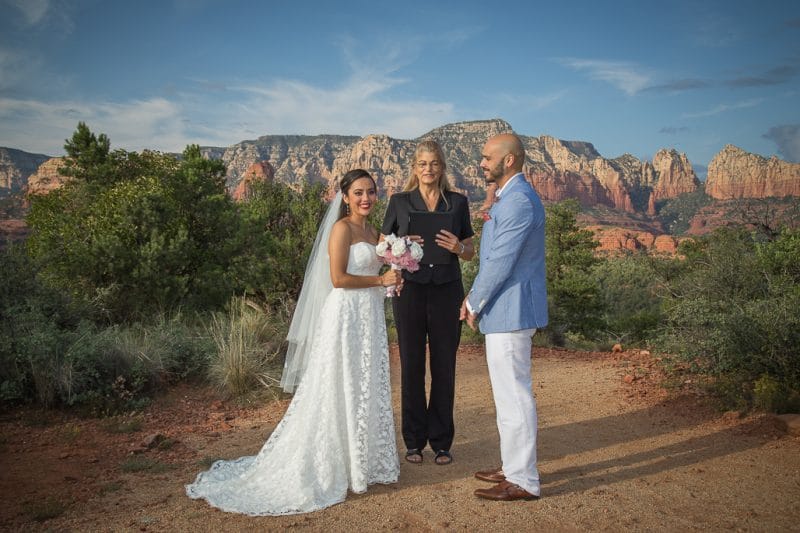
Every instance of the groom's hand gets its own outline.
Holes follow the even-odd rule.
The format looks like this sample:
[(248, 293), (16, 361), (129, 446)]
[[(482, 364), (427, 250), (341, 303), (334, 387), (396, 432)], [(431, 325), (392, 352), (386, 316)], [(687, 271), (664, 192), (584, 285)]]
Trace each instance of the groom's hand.
[(474, 332), (476, 329), (475, 321), (477, 317), (477, 314), (469, 312), (467, 305), (467, 299), (465, 298), (461, 305), (460, 314), (459, 318), (466, 321), (467, 324)]

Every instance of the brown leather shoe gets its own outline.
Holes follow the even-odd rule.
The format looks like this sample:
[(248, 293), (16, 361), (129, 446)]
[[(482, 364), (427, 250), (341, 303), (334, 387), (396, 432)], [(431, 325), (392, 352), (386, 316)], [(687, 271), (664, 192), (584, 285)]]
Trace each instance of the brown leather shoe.
[(482, 489), (478, 489), (474, 491), (475, 496), (486, 499), (497, 501), (533, 500), (540, 497), (528, 492), (517, 485), (504, 480), (491, 488)]
[(496, 468), (488, 470), (479, 471), (474, 474), (475, 478), (480, 480), (494, 483), (498, 483), (504, 481), (505, 477), (503, 473), (501, 468)]

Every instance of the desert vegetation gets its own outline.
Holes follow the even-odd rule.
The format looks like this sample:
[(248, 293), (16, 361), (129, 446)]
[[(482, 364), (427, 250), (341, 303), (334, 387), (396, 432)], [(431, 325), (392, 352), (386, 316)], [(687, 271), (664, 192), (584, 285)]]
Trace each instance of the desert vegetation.
[[(223, 163), (203, 158), (197, 146), (188, 146), (182, 155), (111, 150), (109, 139), (80, 124), (65, 146), (67, 157), (63, 173), (73, 179), (50, 194), (32, 197), (27, 222), (31, 231), (25, 243), (6, 246), (0, 254), (0, 403), (5, 407), (27, 402), (49, 407), (68, 406), (101, 416), (140, 408), (154, 394), (177, 381), (202, 380), (215, 384), (223, 395), (240, 398), (273, 388), (281, 369), (285, 335), (319, 222), (326, 206), (322, 184), (308, 184), (299, 192), (280, 183), (255, 183), (246, 200), (235, 204), (227, 193)], [(768, 230), (746, 221), (682, 243), (676, 257), (638, 254), (598, 256), (592, 234), (577, 223), (579, 204), (568, 201), (547, 206), (547, 268), (551, 324), (536, 341), (552, 345), (607, 351), (615, 342), (650, 350), (670, 372), (696, 374), (725, 408), (789, 411), (800, 407), (800, 230), (773, 224)], [(666, 224), (681, 228), (691, 213), (705, 205), (704, 194), (698, 193), (659, 208)], [(467, 289), (478, 271), (476, 262), (462, 264)], [(480, 336), (464, 328), (463, 342), (480, 342)], [(378, 226), (383, 209), (379, 206), (374, 215)]]

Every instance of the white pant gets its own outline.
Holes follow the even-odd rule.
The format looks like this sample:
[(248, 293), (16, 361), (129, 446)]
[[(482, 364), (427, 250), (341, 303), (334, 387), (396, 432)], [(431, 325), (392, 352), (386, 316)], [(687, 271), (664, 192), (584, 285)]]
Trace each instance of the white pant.
[(540, 484), (536, 452), (537, 422), (536, 404), (532, 391), (531, 366), (531, 353), (532, 337), (537, 329), (527, 329), (511, 332), (486, 334), (485, 338), (488, 367), (497, 414), (497, 424), (500, 437), (502, 469), (507, 481), (518, 485), (533, 495), (540, 495)]

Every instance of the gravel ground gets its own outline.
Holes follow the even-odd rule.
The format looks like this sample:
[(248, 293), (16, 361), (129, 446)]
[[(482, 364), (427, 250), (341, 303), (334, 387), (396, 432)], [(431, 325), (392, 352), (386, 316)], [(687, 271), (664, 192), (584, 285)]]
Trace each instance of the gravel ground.
[[(145, 411), (122, 418), (99, 420), (22, 409), (0, 416), (0, 529), (13, 531), (264, 531), (294, 528), (317, 531), (438, 530), (597, 531), (690, 531), (694, 530), (799, 531), (800, 525), (800, 438), (783, 435), (770, 416), (722, 414), (707, 408), (702, 397), (687, 391), (669, 393), (660, 386), (661, 376), (650, 355), (631, 352), (616, 354), (534, 349), (534, 384), (539, 414), (539, 451), (543, 498), (531, 502), (493, 503), (472, 496), (484, 483), (473, 478), (474, 471), (499, 465), (499, 445), (486, 366), (481, 346), (460, 349), (457, 374), (456, 429), (452, 466), (436, 466), (428, 449), (422, 466), (402, 462), (400, 481), (395, 485), (371, 487), (366, 494), (352, 495), (342, 504), (307, 515), (256, 518), (224, 513), (184, 496), (184, 486), (213, 459), (255, 454), (288, 406), (286, 397), (243, 407), (219, 400), (209, 388), (182, 386), (172, 389)], [(395, 349), (392, 360), (395, 415), (399, 427), (399, 369)], [(148, 450), (143, 443), (164, 437), (164, 441)]]

